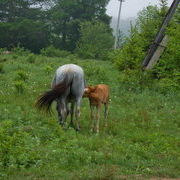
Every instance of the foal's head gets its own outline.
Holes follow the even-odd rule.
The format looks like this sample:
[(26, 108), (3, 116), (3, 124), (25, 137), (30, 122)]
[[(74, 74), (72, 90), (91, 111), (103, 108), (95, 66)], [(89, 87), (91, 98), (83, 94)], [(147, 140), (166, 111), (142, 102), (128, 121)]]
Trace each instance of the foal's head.
[(95, 91), (96, 87), (94, 86), (87, 86), (84, 90), (84, 91), (83, 97), (89, 97), (91, 93)]

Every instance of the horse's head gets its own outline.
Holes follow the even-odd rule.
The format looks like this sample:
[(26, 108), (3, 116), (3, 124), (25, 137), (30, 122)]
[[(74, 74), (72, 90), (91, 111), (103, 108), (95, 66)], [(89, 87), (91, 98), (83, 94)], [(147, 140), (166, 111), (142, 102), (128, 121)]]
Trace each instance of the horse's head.
[(85, 86), (83, 97), (89, 97), (90, 94), (95, 91), (96, 87), (94, 86), (87, 86), (86, 88)]

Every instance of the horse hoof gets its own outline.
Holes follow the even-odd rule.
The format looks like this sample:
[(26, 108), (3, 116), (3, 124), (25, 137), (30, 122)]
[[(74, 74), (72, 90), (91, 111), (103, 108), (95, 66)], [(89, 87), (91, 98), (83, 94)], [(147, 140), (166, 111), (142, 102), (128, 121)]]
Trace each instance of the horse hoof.
[(80, 131), (80, 130), (79, 126), (77, 129), (76, 127), (76, 131)]

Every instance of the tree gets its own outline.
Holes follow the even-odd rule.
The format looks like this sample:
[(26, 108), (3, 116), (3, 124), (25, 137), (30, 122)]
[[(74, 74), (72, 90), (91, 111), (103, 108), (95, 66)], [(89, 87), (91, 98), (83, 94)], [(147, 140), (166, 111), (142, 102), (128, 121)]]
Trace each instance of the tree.
[(136, 69), (141, 66), (141, 61), (142, 61), (145, 54), (148, 50), (149, 46), (153, 41), (154, 37), (158, 30), (161, 23), (159, 10), (157, 6), (148, 6), (138, 13), (138, 17), (135, 25), (131, 24), (130, 35), (126, 40), (126, 42), (121, 49), (117, 50), (118, 52), (115, 59), (115, 62), (120, 70), (129, 69)]
[(88, 21), (97, 20), (105, 23), (109, 25), (110, 21), (110, 17), (106, 14), (106, 6), (109, 1), (110, 0), (95, 0), (91, 1), (83, 0), (56, 0), (55, 6), (50, 10), (51, 22), (53, 32), (54, 36), (53, 39), (55, 43), (56, 47), (60, 47), (64, 49), (72, 50), (75, 49), (77, 41), (79, 40), (80, 36), (79, 32), (80, 24), (80, 23), (84, 21)]
[(88, 58), (93, 58), (104, 59), (106, 56), (109, 49), (112, 48), (114, 40), (112, 35), (112, 31), (109, 27), (109, 26), (101, 22), (96, 21), (92, 22), (87, 21), (87, 22), (82, 23), (80, 27), (80, 32), (81, 36), (79, 41), (77, 45), (76, 51), (81, 57)]
[(44, 48), (48, 45), (53, 44), (57, 48), (73, 51), (76, 47), (77, 42), (80, 37), (79, 28), (80, 30), (80, 23), (84, 21), (88, 21), (97, 20), (109, 25), (110, 21), (110, 17), (106, 13), (106, 6), (109, 1), (110, 0), (49, 0), (51, 1), (46, 0), (0, 0), (0, 31), (2, 32), (1, 37), (0, 47), (5, 47), (9, 48), (18, 44), (22, 45), (26, 48), (30, 48), (34, 52), (39, 52), (40, 48)]
[(43, 3), (47, 2), (45, 1), (47, 0), (36, 0), (38, 1), (32, 0), (3, 0), (1, 1), (0, 2), (0, 46), (1, 48), (5, 47), (7, 48), (11, 48), (18, 45), (22, 46), (34, 52), (39, 52), (39, 50), (48, 45), (49, 39), (49, 28), (47, 24), (42, 22), (44, 22), (44, 11), (42, 7)]
[(17, 46), (19, 45), (26, 48), (27, 49), (31, 50), (33, 52), (38, 53), (42, 48), (47, 46), (49, 43), (49, 34), (48, 27), (42, 23), (27, 19), (23, 19), (21, 22), (5, 23), (0, 23), (0, 39), (1, 39), (0, 43), (0, 47), (12, 48)]

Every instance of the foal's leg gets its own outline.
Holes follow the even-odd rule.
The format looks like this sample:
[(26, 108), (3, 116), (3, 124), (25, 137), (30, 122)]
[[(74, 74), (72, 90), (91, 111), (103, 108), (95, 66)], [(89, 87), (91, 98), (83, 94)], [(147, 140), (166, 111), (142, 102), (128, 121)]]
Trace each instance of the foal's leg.
[(96, 122), (96, 131), (95, 129), (96, 133), (99, 133), (99, 124), (100, 114), (101, 104), (98, 104), (97, 107)]
[(108, 110), (109, 110), (108, 107), (108, 103), (106, 103), (104, 104), (105, 108), (104, 115), (105, 123), (105, 127), (107, 127), (107, 122)]
[(91, 129), (89, 129), (93, 132), (95, 128), (95, 118), (94, 114), (95, 116), (94, 112), (95, 106), (91, 105), (90, 105), (91, 113), (91, 121), (90, 123)]

